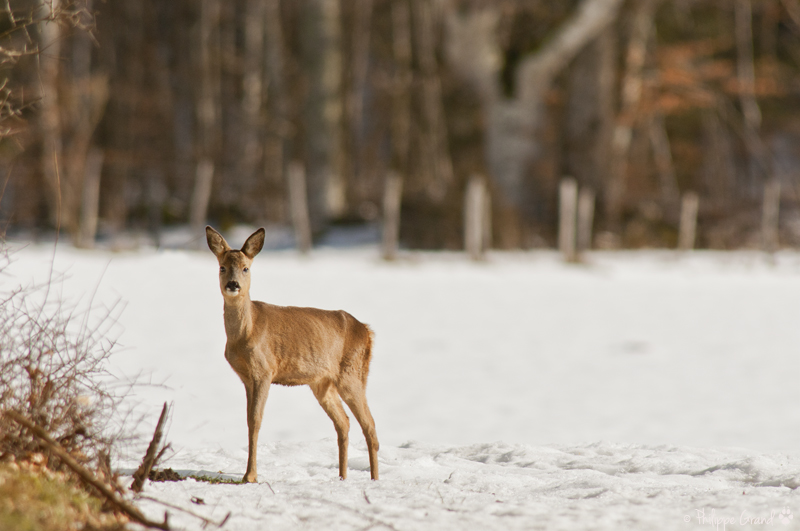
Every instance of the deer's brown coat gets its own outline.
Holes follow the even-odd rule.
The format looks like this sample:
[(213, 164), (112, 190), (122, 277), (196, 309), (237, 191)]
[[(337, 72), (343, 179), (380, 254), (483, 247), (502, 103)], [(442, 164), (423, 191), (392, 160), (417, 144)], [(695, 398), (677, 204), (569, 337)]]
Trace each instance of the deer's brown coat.
[(206, 226), (208, 246), (217, 257), (220, 267), (219, 282), (224, 301), (224, 321), (227, 338), (225, 358), (242, 381), (246, 391), (249, 453), (247, 467), (243, 481), (254, 483), (257, 479), (256, 453), (259, 432), (270, 385), (274, 383), (284, 385), (308, 385), (336, 428), (339, 450), (339, 476), (345, 480), (347, 473), (347, 454), (349, 421), (339, 398), (347, 404), (361, 426), (367, 442), (372, 480), (378, 480), (377, 454), (379, 447), (374, 422), (366, 400), (365, 391), (371, 357), (372, 333), (368, 326), (360, 322), (347, 312), (295, 307), (278, 306), (250, 299), (250, 266), (264, 244), (264, 229), (259, 229), (248, 238), (241, 250), (233, 250), (216, 230)]

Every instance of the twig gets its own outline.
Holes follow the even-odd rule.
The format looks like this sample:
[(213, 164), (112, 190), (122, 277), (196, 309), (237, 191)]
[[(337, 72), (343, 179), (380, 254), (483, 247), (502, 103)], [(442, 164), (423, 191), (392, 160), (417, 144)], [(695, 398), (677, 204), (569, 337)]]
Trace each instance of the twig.
[(228, 512), (221, 522), (217, 523), (210, 519), (179, 506), (145, 495), (138, 495), (137, 498), (154, 502), (176, 510), (184, 512), (201, 520), (206, 524), (214, 525), (219, 528), (223, 527), (230, 517), (232, 513)]
[(133, 475), (134, 480), (131, 486), (131, 490), (137, 493), (141, 492), (145, 481), (148, 477), (150, 472), (156, 460), (156, 454), (163, 435), (163, 428), (167, 417), (168, 409), (167, 403), (165, 402), (152, 439), (149, 445), (141, 465)]
[(163, 523), (155, 522), (148, 519), (134, 506), (122, 499), (106, 485), (99, 480), (90, 472), (72, 458), (46, 431), (15, 411), (6, 411), (4, 415), (28, 429), (31, 433), (42, 441), (60, 460), (77, 474), (83, 482), (91, 486), (101, 494), (116, 508), (137, 522), (146, 527), (160, 529), (166, 531), (170, 530), (166, 515)]

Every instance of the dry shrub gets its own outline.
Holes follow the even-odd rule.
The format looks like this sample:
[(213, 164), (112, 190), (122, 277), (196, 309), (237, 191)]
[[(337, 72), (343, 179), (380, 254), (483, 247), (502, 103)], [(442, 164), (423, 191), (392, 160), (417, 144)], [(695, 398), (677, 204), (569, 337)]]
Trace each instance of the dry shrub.
[[(66, 307), (53, 295), (49, 284), (43, 286), (17, 287), (5, 292), (0, 285), (0, 461), (24, 461), (37, 454), (49, 455), (42, 443), (23, 428), (1, 414), (7, 410), (14, 411), (29, 419), (47, 432), (80, 463), (110, 478), (109, 458), (114, 440), (115, 412), (125, 394), (106, 370), (115, 342), (107, 337), (115, 322), (115, 306), (99, 314), (90, 308), (82, 311)], [(8, 252), (0, 251), (0, 273), (8, 265)], [(58, 469), (61, 465), (51, 456), (49, 467)]]
[(85, 529), (123, 530), (126, 520), (113, 514), (102, 511), (102, 502), (88, 493), (68, 475), (63, 473), (55, 473), (45, 468), (40, 468), (32, 463), (0, 463), (0, 529), (7, 531), (65, 531)]

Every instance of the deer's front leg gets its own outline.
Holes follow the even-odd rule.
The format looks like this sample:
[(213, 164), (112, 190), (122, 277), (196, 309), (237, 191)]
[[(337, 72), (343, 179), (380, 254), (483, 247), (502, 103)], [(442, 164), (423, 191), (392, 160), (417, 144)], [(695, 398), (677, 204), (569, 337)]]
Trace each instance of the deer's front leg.
[(257, 445), (264, 409), (267, 399), (271, 381), (267, 380), (260, 380), (245, 383), (247, 402), (248, 446), (248, 461), (246, 471), (242, 482), (249, 483), (253, 483), (257, 482)]

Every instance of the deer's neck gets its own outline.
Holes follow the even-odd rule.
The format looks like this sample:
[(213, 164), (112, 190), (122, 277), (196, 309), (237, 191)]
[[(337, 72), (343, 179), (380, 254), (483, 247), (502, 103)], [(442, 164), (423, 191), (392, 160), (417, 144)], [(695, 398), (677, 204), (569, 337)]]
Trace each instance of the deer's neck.
[(229, 341), (235, 341), (241, 339), (246, 339), (250, 334), (252, 330), (252, 303), (248, 294), (241, 294), (232, 300), (226, 298), (224, 304), (224, 322), (227, 337)]

